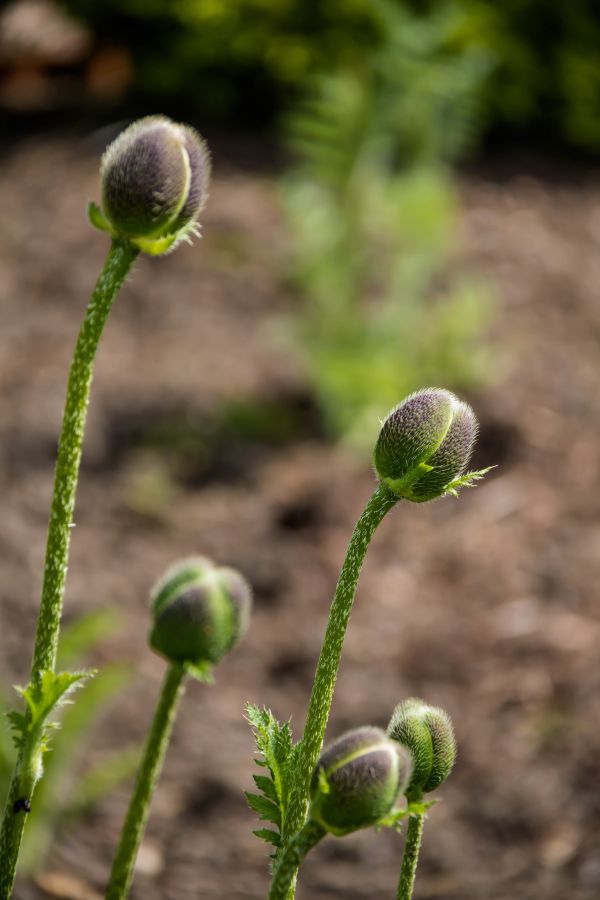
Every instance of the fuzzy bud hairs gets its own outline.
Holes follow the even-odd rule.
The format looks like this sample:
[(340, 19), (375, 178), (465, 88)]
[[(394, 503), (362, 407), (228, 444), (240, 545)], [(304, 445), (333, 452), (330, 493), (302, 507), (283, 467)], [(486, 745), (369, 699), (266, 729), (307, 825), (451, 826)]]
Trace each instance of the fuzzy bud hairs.
[(101, 164), (102, 209), (91, 203), (89, 213), (93, 224), (117, 237), (128, 240), (145, 252), (154, 255), (165, 252), (196, 231), (198, 217), (206, 201), (210, 172), (210, 157), (204, 141), (191, 126), (177, 124), (163, 116), (151, 116), (136, 121), (121, 133), (106, 149)]
[(417, 698), (410, 698), (398, 705), (393, 714), (388, 729), (388, 736), (408, 751), (412, 762), (412, 775), (405, 791), (408, 800), (419, 800), (423, 794), (434, 790), (447, 778), (453, 767), (456, 757), (456, 744), (452, 723), (449, 716), (440, 708), (432, 706)]
[(217, 663), (243, 636), (247, 628), (251, 605), (251, 590), (245, 579), (236, 570), (226, 567), (218, 567), (205, 557), (195, 557), (176, 563), (155, 586), (151, 596), (152, 612), (154, 622), (150, 637), (150, 645), (158, 653), (172, 662), (184, 664), (201, 672)]
[(390, 812), (398, 794), (404, 792), (410, 776), (412, 766), (408, 753), (389, 738), (381, 729), (367, 726), (347, 732), (328, 746), (321, 755), (312, 779), (310, 816), (328, 832), (340, 836), (375, 824)]
[(445, 389), (425, 388), (410, 395), (391, 411), (383, 423), (374, 451), (374, 467), (379, 481), (398, 497), (416, 502), (423, 502), (448, 494), (456, 494), (459, 487), (470, 486), (489, 470), (465, 473), (478, 432), (478, 422), (470, 406)]

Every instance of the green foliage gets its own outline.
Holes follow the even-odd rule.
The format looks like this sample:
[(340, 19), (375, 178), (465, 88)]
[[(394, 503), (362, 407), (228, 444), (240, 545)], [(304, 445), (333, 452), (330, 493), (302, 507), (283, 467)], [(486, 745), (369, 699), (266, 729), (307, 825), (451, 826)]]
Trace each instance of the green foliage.
[(65, 8), (90, 24), (99, 38), (114, 44), (116, 38), (130, 49), (135, 61), (137, 90), (152, 99), (154, 106), (169, 99), (201, 108), (204, 116), (267, 118), (282, 103), (288, 91), (300, 85), (308, 73), (333, 61), (350, 64), (361, 55), (365, 35), (375, 37), (367, 0), (284, 0), (155, 0), (63, 0)]
[(270, 710), (247, 704), (246, 709), (246, 717), (252, 728), (258, 752), (261, 758), (256, 760), (257, 764), (268, 771), (268, 775), (253, 775), (254, 781), (260, 793), (246, 792), (245, 796), (252, 810), (256, 812), (260, 820), (276, 825), (276, 831), (270, 828), (261, 828), (253, 832), (256, 836), (278, 848), (281, 846), (281, 835), (284, 829), (298, 746), (293, 745), (291, 729), (289, 721), (282, 725), (276, 720)]
[[(74, 778), (73, 773), (78, 761), (86, 753), (86, 738), (106, 705), (131, 681), (129, 669), (121, 665), (109, 665), (87, 682), (88, 673), (43, 673), (40, 693), (30, 687), (21, 691), (31, 717), (15, 712), (5, 713), (13, 730), (13, 739), (19, 750), (37, 727), (43, 731), (44, 777), (38, 782), (22, 845), (19, 865), (22, 872), (36, 872), (44, 864), (56, 832), (91, 808), (106, 794), (134, 772), (139, 756), (139, 749), (127, 749), (101, 759), (80, 778)], [(113, 610), (98, 610), (82, 617), (63, 629), (59, 650), (60, 666), (74, 665), (117, 627), (119, 620)], [(14, 752), (7, 729), (0, 729), (0, 800), (4, 801), (14, 762)], [(77, 687), (81, 693), (76, 704), (69, 704), (69, 695)], [(60, 724), (47, 718), (59, 708), (61, 712)], [(0, 697), (0, 708), (8, 708), (9, 697)]]
[(594, 152), (600, 151), (600, 19), (596, 0), (572, 0), (568, 3), (550, 3), (545, 0), (505, 0), (501, 3), (492, 4), (484, 0), (465, 0), (464, 6), (477, 38), (493, 55), (497, 64), (483, 86), (483, 95), (492, 120), (497, 126), (525, 132), (541, 132), (554, 143), (561, 141)]
[(49, 720), (50, 715), (61, 706), (68, 702), (67, 698), (77, 687), (81, 687), (85, 681), (93, 676), (96, 672), (65, 672), (55, 673), (50, 670), (44, 670), (39, 673), (39, 681), (24, 688), (19, 687), (15, 688), (22, 698), (26, 708), (25, 712), (10, 711), (6, 714), (13, 733), (13, 741), (17, 751), (26, 748), (34, 736), (41, 735), (37, 745), (42, 753), (48, 750), (51, 731), (57, 728), (57, 723)]
[[(116, 38), (130, 48), (136, 65), (136, 89), (156, 103), (156, 97), (198, 107), (204, 113), (239, 122), (241, 116), (264, 120), (280, 110), (314, 72), (361, 66), (386, 39), (378, 3), (371, 0), (226, 0), (102, 0), (63, 0), (65, 8), (91, 25), (99, 39), (114, 44)], [(460, 81), (461, 60), (478, 51), (491, 62), (476, 92), (487, 114), (477, 120), (477, 127), (544, 133), (547, 137), (596, 152), (600, 147), (600, 24), (596, 0), (572, 0), (568, 4), (543, 0), (506, 0), (500, 4), (484, 0), (394, 0), (393, 10), (421, 40), (427, 42), (430, 25), (446, 19), (452, 26), (443, 30), (443, 50), (458, 68), (449, 74)], [(418, 71), (424, 91), (434, 103), (438, 102), (427, 72)], [(428, 117), (427, 106), (414, 106), (410, 111), (416, 119)], [(442, 139), (452, 141), (451, 129)]]
[(429, 20), (411, 17), (386, 2), (376, 2), (387, 41), (360, 67), (314, 78), (309, 95), (289, 121), (290, 138), (298, 163), (283, 185), (284, 208), (291, 233), (291, 276), (302, 297), (294, 327), (295, 340), (332, 432), (361, 442), (378, 413), (424, 383), (446, 383), (459, 388), (477, 383), (483, 376), (489, 359), (482, 338), (490, 313), (489, 293), (475, 278), (452, 272), (457, 225), (456, 200), (445, 162), (470, 143), (479, 126), (478, 90), (489, 63), (480, 52), (449, 53), (446, 45), (462, 19), (455, 9), (445, 5)]

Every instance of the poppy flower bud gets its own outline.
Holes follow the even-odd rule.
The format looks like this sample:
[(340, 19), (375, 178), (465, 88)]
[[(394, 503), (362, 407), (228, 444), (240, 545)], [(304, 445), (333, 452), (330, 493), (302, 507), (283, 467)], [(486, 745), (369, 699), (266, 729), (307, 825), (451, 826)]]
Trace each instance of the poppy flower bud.
[(310, 817), (327, 831), (338, 837), (375, 824), (390, 812), (398, 794), (403, 791), (410, 777), (411, 765), (409, 755), (380, 729), (373, 727), (361, 727), (346, 733), (329, 745), (322, 753), (314, 772), (311, 785), (311, 798)]
[(151, 600), (154, 623), (150, 636), (151, 647), (172, 662), (188, 664), (199, 669), (216, 663), (240, 640), (247, 628), (251, 603), (251, 589), (243, 577), (231, 568), (215, 566), (210, 560), (202, 557), (194, 557), (183, 561), (170, 568), (152, 591)]
[(175, 123), (163, 116), (151, 116), (136, 121), (121, 133), (107, 148), (101, 161), (102, 210), (91, 204), (90, 214), (91, 222), (116, 236), (127, 239), (149, 253), (162, 253), (195, 228), (195, 222), (205, 202), (210, 174), (210, 159), (205, 143), (190, 126)]
[(435, 789), (446, 779), (453, 767), (456, 757), (456, 745), (453, 728), (450, 718), (442, 709), (431, 706), (418, 698), (411, 698), (398, 705), (393, 714), (388, 729), (388, 735), (408, 751), (412, 761), (412, 775), (405, 793), (409, 799), (419, 799), (423, 793), (427, 793)]
[(374, 467), (379, 480), (398, 497), (417, 502), (423, 502), (450, 493), (455, 494), (458, 487), (469, 486), (484, 475), (487, 470), (464, 474), (477, 436), (478, 424), (472, 408), (446, 389), (426, 388), (412, 394), (393, 409), (384, 421), (374, 452)]

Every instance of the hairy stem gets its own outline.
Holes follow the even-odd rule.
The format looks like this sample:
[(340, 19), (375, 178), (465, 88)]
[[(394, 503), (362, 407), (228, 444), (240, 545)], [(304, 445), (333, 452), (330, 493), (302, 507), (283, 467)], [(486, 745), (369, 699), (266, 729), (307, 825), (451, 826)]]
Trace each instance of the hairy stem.
[(7, 900), (11, 897), (16, 871), (18, 855), (26, 820), (28, 799), (32, 792), (33, 786), (31, 759), (31, 747), (28, 745), (21, 748), (9, 787), (0, 834), (0, 900)]
[(389, 510), (394, 506), (398, 499), (385, 486), (379, 485), (371, 496), (354, 529), (334, 594), (325, 635), (316, 670), (304, 734), (301, 742), (298, 762), (283, 834), (284, 846), (303, 826), (306, 815), (312, 774), (321, 750), (330, 709), (346, 631), (355, 596), (360, 571), (370, 542), (377, 527)]
[(96, 351), (115, 296), (122, 285), (139, 251), (127, 242), (114, 239), (88, 306), (77, 341), (70, 369), (55, 472), (54, 487), (48, 532), (42, 592), (30, 679), (35, 683), (41, 670), (55, 668), (59, 632), (68, 562), (70, 538), (83, 440)]
[[(48, 532), (43, 584), (31, 672), (31, 682), (39, 688), (41, 672), (46, 669), (54, 671), (68, 561), (70, 534), (95, 355), (112, 303), (139, 251), (126, 242), (114, 240), (88, 306), (77, 341), (70, 370), (55, 473), (54, 488)], [(30, 730), (24, 746), (20, 750), (12, 777), (0, 832), (0, 900), (8, 900), (12, 893), (27, 807), (31, 803), (35, 785), (41, 774), (41, 744), (43, 732), (42, 727)], [(15, 802), (19, 808), (15, 814)]]
[(411, 900), (413, 891), (424, 824), (424, 815), (410, 815), (408, 823), (397, 895), (397, 900)]
[(272, 882), (267, 900), (286, 900), (298, 869), (307, 853), (322, 839), (326, 832), (321, 825), (310, 819), (289, 843), (279, 858), (274, 870)]
[(114, 860), (110, 878), (106, 893), (106, 900), (120, 900), (127, 897), (132, 881), (137, 854), (145, 829), (150, 810), (152, 797), (161, 772), (176, 715), (178, 702), (183, 692), (185, 673), (184, 665), (172, 663), (167, 670), (153, 722), (145, 746), (133, 793), (123, 827), (119, 844)]

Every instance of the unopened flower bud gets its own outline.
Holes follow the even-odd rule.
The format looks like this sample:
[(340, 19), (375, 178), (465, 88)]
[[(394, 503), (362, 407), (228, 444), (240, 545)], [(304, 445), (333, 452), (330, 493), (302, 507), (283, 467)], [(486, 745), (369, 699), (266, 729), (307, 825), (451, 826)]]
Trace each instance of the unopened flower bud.
[(426, 388), (412, 394), (393, 409), (384, 421), (374, 452), (374, 467), (379, 480), (398, 497), (417, 502), (423, 502), (449, 493), (456, 494), (457, 487), (470, 485), (489, 470), (464, 474), (477, 436), (478, 424), (472, 408), (446, 389)]
[(411, 764), (408, 754), (385, 734), (381, 729), (373, 727), (362, 727), (346, 733), (329, 745), (322, 753), (312, 777), (310, 817), (330, 833), (341, 836), (375, 824), (390, 812), (399, 793), (403, 792), (410, 776)]
[(193, 228), (205, 201), (210, 173), (210, 159), (205, 143), (191, 127), (173, 122), (162, 116), (151, 116), (135, 122), (122, 132), (107, 148), (101, 161), (102, 211), (92, 205), (90, 215), (93, 223), (117, 236), (128, 239), (150, 254), (164, 252)]
[(422, 794), (434, 790), (446, 779), (453, 767), (456, 757), (456, 745), (453, 728), (450, 718), (442, 709), (431, 706), (418, 698), (410, 698), (400, 704), (394, 711), (388, 729), (388, 735), (409, 752), (412, 762), (412, 775), (405, 793), (409, 799), (419, 799)]
[(150, 643), (153, 649), (171, 661), (201, 667), (215, 664), (240, 640), (247, 628), (251, 602), (251, 589), (243, 577), (231, 568), (215, 566), (211, 561), (202, 557), (195, 557), (182, 561), (171, 568), (155, 587), (151, 596), (154, 624), (150, 636)]

